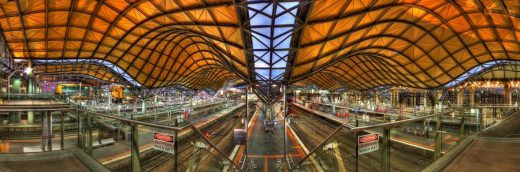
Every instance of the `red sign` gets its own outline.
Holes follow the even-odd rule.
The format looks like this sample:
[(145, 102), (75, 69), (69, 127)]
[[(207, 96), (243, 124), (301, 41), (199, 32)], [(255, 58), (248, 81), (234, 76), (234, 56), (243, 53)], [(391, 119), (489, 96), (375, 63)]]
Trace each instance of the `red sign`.
[(207, 132), (207, 131), (203, 133), (208, 139), (211, 135), (210, 132)]
[(153, 148), (159, 150), (173, 154), (175, 153), (175, 147), (174, 149), (175, 141), (175, 137), (172, 135), (170, 135), (165, 133), (153, 132)]
[(368, 134), (366, 135), (358, 136), (358, 147), (359, 145), (358, 153), (359, 155), (371, 152), (378, 150), (379, 146), (379, 134)]
[(371, 135), (366, 135), (359, 137), (359, 143), (365, 143), (370, 142), (377, 141), (379, 138), (378, 134), (369, 134)]
[(165, 142), (169, 142), (173, 143), (174, 142), (174, 138), (173, 136), (160, 133), (154, 133), (154, 139), (159, 140)]

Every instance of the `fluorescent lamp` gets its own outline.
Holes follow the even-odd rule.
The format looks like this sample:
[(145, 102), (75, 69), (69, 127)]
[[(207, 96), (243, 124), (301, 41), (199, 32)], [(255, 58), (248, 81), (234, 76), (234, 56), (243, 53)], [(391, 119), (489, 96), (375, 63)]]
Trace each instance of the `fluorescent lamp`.
[(29, 74), (31, 74), (33, 69), (31, 67), (27, 67), (26, 69), (25, 67), (24, 73)]

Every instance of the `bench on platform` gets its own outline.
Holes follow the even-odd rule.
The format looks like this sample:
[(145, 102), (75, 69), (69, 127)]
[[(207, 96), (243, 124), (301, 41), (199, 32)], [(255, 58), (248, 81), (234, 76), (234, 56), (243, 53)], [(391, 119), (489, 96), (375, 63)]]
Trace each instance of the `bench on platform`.
[(101, 143), (99, 141), (95, 141), (93, 142), (93, 146), (94, 148), (107, 146), (112, 145), (116, 142), (115, 141), (114, 138), (106, 138), (108, 139), (103, 139), (102, 138)]

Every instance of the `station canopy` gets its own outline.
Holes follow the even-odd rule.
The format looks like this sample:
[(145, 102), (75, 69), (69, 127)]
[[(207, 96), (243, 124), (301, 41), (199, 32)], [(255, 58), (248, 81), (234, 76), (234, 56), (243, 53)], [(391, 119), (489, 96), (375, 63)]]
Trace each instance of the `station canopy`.
[[(253, 85), (261, 80), (299, 86), (314, 85), (327, 89), (349, 88), (363, 90), (386, 85), (395, 85), (419, 88), (434, 88), (443, 86), (482, 64), (494, 61), (520, 61), (520, 1), (514, 0), (353, 0), (275, 1), (179, 0), (18, 0), (12, 1), (2, 0), (0, 7), (0, 27), (3, 39), (13, 59), (34, 61), (38, 74), (82, 74), (113, 82), (126, 80), (135, 85), (153, 88), (181, 85), (194, 89), (212, 88), (217, 89), (230, 80), (242, 80)], [(259, 41), (266, 48), (258, 48)]]

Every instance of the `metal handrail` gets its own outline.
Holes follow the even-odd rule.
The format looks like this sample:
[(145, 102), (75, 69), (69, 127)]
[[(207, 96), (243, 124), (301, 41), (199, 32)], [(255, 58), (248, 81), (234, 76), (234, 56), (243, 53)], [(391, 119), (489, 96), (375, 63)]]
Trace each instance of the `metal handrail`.
[(102, 114), (97, 112), (94, 112), (82, 109), (77, 109), (76, 107), (75, 111), (76, 110), (87, 113), (94, 114), (94, 115), (117, 120), (124, 122), (124, 123), (141, 125), (145, 126), (158, 128), (163, 129), (176, 131), (180, 131), (188, 127), (193, 124), (190, 124), (186, 126), (180, 127), (176, 127), (164, 125), (157, 124), (145, 122), (142, 121), (125, 118), (118, 117), (109, 115)]
[[(389, 115), (393, 115), (396, 113), (380, 112), (372, 111), (364, 109), (359, 109), (359, 112), (371, 113), (376, 114)], [(334, 107), (341, 109), (348, 109), (350, 111), (357, 111), (354, 108), (342, 106), (337, 105)], [(323, 106), (327, 106), (331, 107), (333, 106), (332, 104), (318, 103), (316, 103)]]
[(449, 112), (445, 112), (435, 113), (431, 115), (423, 116), (416, 118), (408, 119), (392, 122), (380, 124), (370, 125), (368, 126), (354, 127), (351, 125), (347, 124), (349, 121), (346, 122), (337, 127), (330, 135), (326, 137), (324, 141), (322, 142), (311, 151), (297, 163), (296, 164), (293, 169), (299, 167), (306, 160), (318, 150), (322, 147), (340, 131), (344, 128), (348, 128), (349, 132), (354, 132), (377, 128), (391, 127), (405, 123), (417, 121), (425, 119), (453, 112), (454, 111), (447, 111)]
[[(153, 115), (164, 113), (173, 112), (182, 112), (182, 108), (186, 106), (182, 106), (188, 104), (189, 103), (184, 103), (180, 104), (173, 104), (175, 106), (168, 106), (172, 104), (157, 105), (152, 106), (148, 106), (145, 108), (156, 108), (160, 111), (156, 112), (147, 112), (147, 114), (148, 116)], [(192, 108), (197, 108), (199, 107), (210, 106), (225, 103), (225, 101), (219, 101), (221, 102), (216, 102), (208, 104), (198, 105), (191, 107)], [(140, 114), (143, 112), (128, 112), (130, 113), (125, 113), (128, 114)], [(72, 102), (71, 103), (71, 104), (76, 106), (80, 106), (79, 104)], [(90, 106), (86, 106), (84, 107), (88, 107)], [(114, 111), (115, 109), (111, 110)]]
[(29, 111), (27, 110), (34, 111), (54, 111), (69, 110), (71, 109), (69, 105), (67, 104), (59, 103), (55, 103), (53, 104), (0, 104), (0, 112), (12, 112)]
[(67, 108), (62, 108), (46, 109), (4, 109), (0, 110), (2, 112), (18, 112), (35, 111), (60, 111), (71, 110), (74, 108), (65, 107)]
[(454, 105), (454, 107), (465, 107), (463, 108), (470, 107), (476, 107), (474, 108), (483, 107), (497, 107), (501, 108), (506, 107), (517, 107), (520, 105), (510, 104), (475, 104), (471, 106), (466, 104), (467, 105), (458, 106), (460, 105)]
[[(144, 115), (138, 115), (143, 113), (139, 112), (132, 112), (126, 113), (124, 114), (129, 115), (133, 114), (137, 116), (135, 117), (144, 116), (150, 116), (159, 115), (167, 113), (176, 113), (183, 112), (182, 108), (184, 107), (182, 106), (177, 106), (179, 107), (163, 108), (157, 112), (148, 112)], [(195, 108), (209, 106), (220, 104), (225, 102), (216, 102), (218, 103), (212, 103), (210, 104), (198, 105), (191, 108)]]
[(66, 105), (69, 106), (70, 104), (58, 102), (53, 102), (55, 103), (40, 103), (42, 104), (36, 103), (0, 103), (0, 106), (14, 106), (18, 107), (29, 106), (39, 106), (43, 107), (48, 106), (62, 106)]
[(108, 118), (122, 121), (122, 122), (131, 124), (136, 125), (140, 125), (157, 128), (176, 131), (176, 132), (180, 132), (185, 130), (188, 128), (192, 128), (199, 135), (209, 144), (221, 155), (225, 157), (228, 161), (236, 167), (238, 167), (238, 165), (226, 155), (210, 140), (194, 125), (190, 123), (190, 124), (180, 127), (176, 127), (158, 124), (145, 122), (131, 119), (117, 117), (103, 114), (86, 110), (82, 109), (77, 109), (76, 107), (76, 110), (92, 114), (99, 116)]
[(217, 148), (215, 144), (210, 141), (200, 130), (193, 125), (190, 125), (192, 129), (196, 131), (196, 133), (197, 133), (208, 143), (220, 154), (223, 156), (236, 167), (238, 167), (238, 164), (237, 164), (226, 155), (219, 149)]
[(448, 112), (443, 112), (437, 113), (430, 115), (422, 116), (417, 118), (413, 118), (401, 120), (393, 122), (378, 124), (371, 125), (367, 126), (363, 126), (351, 128), (348, 128), (348, 127), (352, 125), (344, 124), (344, 126), (350, 131), (355, 132), (365, 130), (377, 128), (391, 127), (403, 124), (403, 123), (407, 123), (421, 120), (437, 116), (444, 114), (448, 114), (456, 111), (446, 111)]

